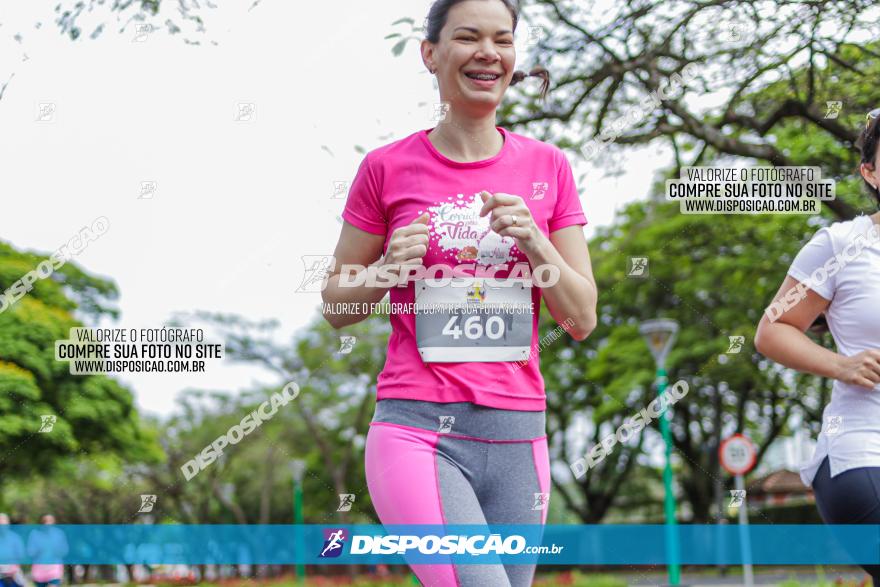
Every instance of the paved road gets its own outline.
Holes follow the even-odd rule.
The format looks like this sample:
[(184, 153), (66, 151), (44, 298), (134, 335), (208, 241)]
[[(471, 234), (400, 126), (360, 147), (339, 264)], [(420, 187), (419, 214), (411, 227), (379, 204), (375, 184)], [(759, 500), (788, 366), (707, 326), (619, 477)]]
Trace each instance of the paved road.
[[(793, 579), (805, 586), (818, 585), (819, 579), (814, 569), (810, 568), (760, 572), (756, 572), (754, 578), (754, 585), (775, 586)], [(683, 572), (680, 587), (740, 587), (744, 585), (741, 574), (721, 576), (691, 575)], [(854, 567), (837, 567), (833, 571), (825, 566), (824, 573), (824, 581), (833, 585), (838, 579), (849, 584), (858, 585), (861, 580), (869, 577), (861, 569)], [(623, 577), (628, 585), (643, 587), (663, 587), (667, 585), (666, 577), (652, 573), (639, 575), (628, 575)], [(869, 580), (866, 585), (871, 584)]]

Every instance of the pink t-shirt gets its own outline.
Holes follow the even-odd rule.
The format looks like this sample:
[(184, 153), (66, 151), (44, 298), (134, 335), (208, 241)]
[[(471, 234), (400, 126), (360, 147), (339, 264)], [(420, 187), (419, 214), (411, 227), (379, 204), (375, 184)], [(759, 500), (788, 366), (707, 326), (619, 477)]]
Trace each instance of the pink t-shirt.
[(33, 581), (38, 582), (46, 582), (63, 579), (64, 575), (64, 565), (60, 564), (34, 564), (31, 569), (31, 573)]
[[(476, 218), (483, 203), (479, 191), (500, 192), (521, 196), (544, 235), (568, 226), (586, 224), (570, 165), (560, 148), (497, 127), (505, 139), (501, 151), (489, 159), (465, 163), (453, 161), (439, 152), (428, 139), (429, 128), (367, 153), (351, 185), (342, 218), (361, 230), (386, 236), (384, 251), (394, 230), (410, 224), (425, 211), (429, 212), (430, 241), (423, 265), (445, 264), (452, 267), (467, 263), (508, 268), (497, 272), (494, 279), (505, 278), (517, 262), (528, 264), (528, 260), (511, 239), (501, 239), (495, 232), (485, 233), (487, 217)], [(385, 365), (377, 380), (377, 400), (393, 398), (441, 402), (468, 402), (501, 409), (537, 411), (546, 409), (543, 377), (539, 368), (538, 314), (540, 307), (541, 287), (531, 287), (534, 312), (530, 360), (522, 361), (423, 363), (415, 338), (415, 316), (411, 313), (391, 313), (391, 329)], [(405, 287), (391, 287), (390, 304), (411, 307), (415, 300), (415, 285), (411, 282)]]
[[(68, 552), (68, 544), (64, 533), (59, 529), (50, 525), (45, 525), (32, 531), (28, 538), (28, 552), (34, 560), (43, 557), (64, 557)], [(64, 564), (32, 564), (31, 569), (31, 575), (34, 582), (48, 582), (56, 579), (61, 580), (64, 576)]]

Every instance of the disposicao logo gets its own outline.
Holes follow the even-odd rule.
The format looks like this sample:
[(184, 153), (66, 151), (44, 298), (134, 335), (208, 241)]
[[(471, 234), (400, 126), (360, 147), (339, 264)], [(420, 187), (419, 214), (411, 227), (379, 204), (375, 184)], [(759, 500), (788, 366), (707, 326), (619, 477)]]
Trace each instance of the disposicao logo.
[(324, 530), (325, 538), (323, 548), (319, 555), (319, 558), (332, 558), (339, 557), (343, 551), (344, 543), (347, 537), (344, 529), (332, 530), (326, 529)]

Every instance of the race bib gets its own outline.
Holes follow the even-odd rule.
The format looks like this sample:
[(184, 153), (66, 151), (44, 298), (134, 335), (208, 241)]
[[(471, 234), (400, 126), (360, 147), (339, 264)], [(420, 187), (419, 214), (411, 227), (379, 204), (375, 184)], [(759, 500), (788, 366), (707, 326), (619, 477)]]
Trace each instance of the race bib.
[(491, 362), (528, 360), (532, 340), (533, 316), (531, 291), (532, 283), (527, 279), (488, 279), (469, 277), (454, 277), (442, 286), (444, 280), (426, 279), (415, 281), (415, 316), (417, 345), (423, 362)]

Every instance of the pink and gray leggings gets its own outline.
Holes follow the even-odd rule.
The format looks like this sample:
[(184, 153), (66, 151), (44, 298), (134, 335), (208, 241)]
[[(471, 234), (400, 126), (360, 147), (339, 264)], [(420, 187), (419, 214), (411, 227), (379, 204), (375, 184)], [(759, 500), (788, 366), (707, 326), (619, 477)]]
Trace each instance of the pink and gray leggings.
[[(467, 402), (445, 403), (411, 400), (385, 399), (379, 401), (366, 439), (365, 460), (367, 485), (375, 509), (382, 524), (545, 524), (550, 488), (549, 461), (544, 412), (503, 410), (481, 406)], [(504, 565), (496, 564), (415, 564), (410, 566), (425, 587), (521, 587), (531, 585), (536, 565)]]

